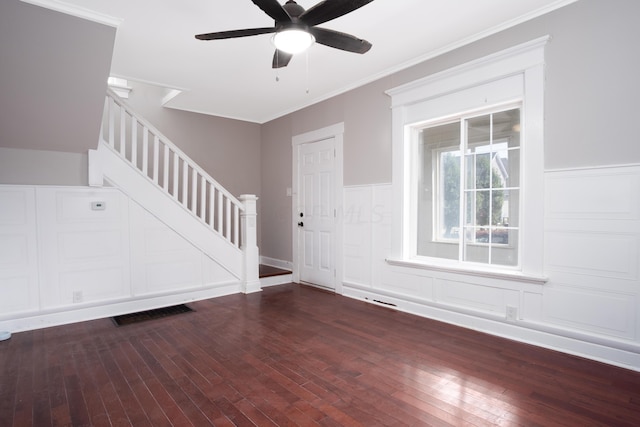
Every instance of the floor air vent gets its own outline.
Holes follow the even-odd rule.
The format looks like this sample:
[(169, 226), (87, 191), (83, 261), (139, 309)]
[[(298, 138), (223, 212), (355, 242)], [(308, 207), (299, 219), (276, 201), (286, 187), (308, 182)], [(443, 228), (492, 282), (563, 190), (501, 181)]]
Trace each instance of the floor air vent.
[(133, 313), (112, 317), (117, 326), (122, 326), (149, 320), (157, 319), (174, 315), (194, 311), (183, 303), (179, 305), (171, 306), (134, 313)]

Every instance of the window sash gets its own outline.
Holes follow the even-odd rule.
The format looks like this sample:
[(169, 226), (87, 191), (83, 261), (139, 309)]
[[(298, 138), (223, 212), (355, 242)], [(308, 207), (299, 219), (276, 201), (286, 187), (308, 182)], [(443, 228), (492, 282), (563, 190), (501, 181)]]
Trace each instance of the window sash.
[[(516, 208), (510, 206), (512, 194), (517, 194), (515, 202), (521, 203), (520, 190), (521, 177), (520, 156), (522, 141), (518, 140), (514, 146), (509, 146), (508, 137), (497, 135), (494, 131), (494, 117), (499, 114), (518, 110), (517, 121), (518, 126), (521, 119), (521, 101), (486, 109), (447, 120), (436, 120), (415, 126), (411, 132), (412, 138), (419, 138), (422, 132), (445, 125), (457, 124), (460, 130), (458, 144), (452, 145), (438, 141), (434, 143), (438, 148), (431, 148), (431, 171), (425, 170), (425, 163), (414, 162), (412, 167), (422, 169), (411, 176), (431, 175), (431, 240), (434, 244), (458, 246), (458, 254), (454, 259), (453, 254), (442, 256), (435, 255), (435, 259), (450, 259), (464, 263), (478, 263), (493, 266), (518, 268), (520, 263), (520, 250), (517, 236), (520, 231), (519, 220), (514, 227), (502, 221), (521, 212), (520, 205)], [(413, 221), (416, 239), (411, 257), (431, 259), (434, 255), (426, 255), (420, 248), (421, 230), (426, 226), (419, 223), (419, 200), (413, 203)], [(488, 139), (471, 141), (468, 129), (470, 121), (480, 118), (489, 120)], [(500, 154), (506, 154), (507, 163), (512, 153), (518, 153), (517, 176), (513, 181), (518, 185), (510, 185), (508, 173), (498, 166)], [(477, 188), (478, 178), (476, 170), (470, 175), (467, 167), (479, 165), (478, 158), (488, 158), (486, 183), (484, 187)], [(454, 202), (457, 198), (457, 221), (452, 222), (451, 207), (446, 198), (451, 196), (451, 173), (457, 173), (457, 185)], [(421, 158), (425, 155), (420, 151), (428, 149), (429, 141), (424, 140), (414, 144), (414, 157)], [(481, 195), (485, 198), (482, 207), (489, 210), (485, 215), (486, 221), (478, 223), (478, 201)], [(497, 251), (509, 251), (505, 257), (508, 262), (501, 262), (493, 255)], [(454, 157), (457, 161), (450, 166), (458, 170), (453, 172), (447, 171), (446, 160)], [(508, 209), (508, 216), (498, 215), (492, 210), (497, 208), (497, 202), (502, 210)], [(422, 186), (414, 179), (414, 197)], [(481, 252), (482, 247), (488, 254), (482, 254), (483, 259), (472, 254)], [(514, 254), (517, 261), (513, 263)]]

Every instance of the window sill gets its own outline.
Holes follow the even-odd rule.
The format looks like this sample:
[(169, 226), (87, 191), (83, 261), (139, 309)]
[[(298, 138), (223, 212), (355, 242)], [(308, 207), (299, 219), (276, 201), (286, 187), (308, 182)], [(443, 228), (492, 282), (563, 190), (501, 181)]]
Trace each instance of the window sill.
[(436, 271), (460, 274), (464, 274), (497, 279), (517, 281), (539, 285), (545, 284), (549, 278), (542, 276), (536, 276), (519, 272), (498, 271), (494, 270), (487, 270), (456, 265), (456, 266), (435, 265), (413, 260), (387, 258), (385, 261), (390, 265)]

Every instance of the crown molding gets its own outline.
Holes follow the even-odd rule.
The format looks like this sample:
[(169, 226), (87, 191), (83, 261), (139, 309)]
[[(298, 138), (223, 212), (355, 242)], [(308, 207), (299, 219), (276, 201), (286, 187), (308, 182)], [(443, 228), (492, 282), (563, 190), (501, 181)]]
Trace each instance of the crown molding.
[(98, 23), (116, 28), (123, 22), (123, 19), (96, 12), (82, 7), (57, 0), (21, 0), (22, 2), (45, 8), (70, 15), (83, 19), (89, 20)]

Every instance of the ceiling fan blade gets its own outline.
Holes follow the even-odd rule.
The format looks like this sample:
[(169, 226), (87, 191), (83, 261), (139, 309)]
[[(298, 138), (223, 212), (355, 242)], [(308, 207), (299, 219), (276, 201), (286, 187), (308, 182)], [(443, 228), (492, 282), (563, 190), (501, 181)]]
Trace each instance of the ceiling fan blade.
[(275, 27), (265, 27), (263, 28), (259, 28), (236, 30), (216, 32), (196, 35), (195, 38), (201, 40), (214, 40), (234, 38), (250, 36), (271, 33), (275, 32)]
[(272, 68), (279, 68), (286, 67), (290, 61), (293, 56), (293, 55), (276, 49), (276, 50), (273, 57), (272, 64)]
[(305, 11), (299, 18), (305, 25), (312, 26), (321, 24), (344, 15), (357, 9), (369, 3), (374, 0), (325, 0)]
[(255, 5), (256, 5), (268, 15), (278, 23), (283, 22), (291, 22), (291, 18), (287, 12), (277, 0), (252, 0)]
[(350, 52), (363, 54), (370, 50), (372, 46), (372, 44), (366, 40), (360, 39), (352, 35), (332, 30), (317, 27), (313, 27), (308, 30), (315, 38), (316, 42), (330, 47)]

